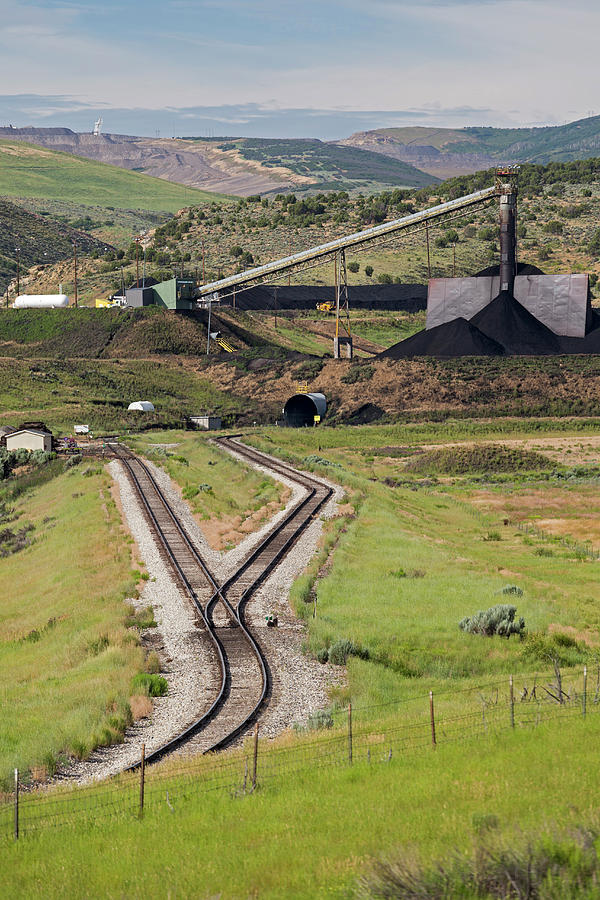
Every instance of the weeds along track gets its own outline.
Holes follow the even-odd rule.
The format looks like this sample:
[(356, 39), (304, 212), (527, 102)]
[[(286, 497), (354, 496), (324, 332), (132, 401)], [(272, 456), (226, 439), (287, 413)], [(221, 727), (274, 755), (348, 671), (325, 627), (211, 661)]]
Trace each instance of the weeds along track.
[[(306, 493), (266, 535), (227, 579), (220, 584), (218, 576), (211, 571), (145, 463), (127, 448), (115, 443), (110, 445), (111, 453), (122, 462), (143, 506), (149, 525), (180, 584), (197, 611), (199, 626), (205, 628), (214, 648), (219, 672), (213, 703), (204, 714), (172, 739), (147, 755), (146, 762), (154, 762), (184, 746), (186, 752), (206, 753), (224, 748), (242, 734), (256, 719), (270, 695), (271, 681), (268, 663), (257, 637), (245, 622), (245, 609), (258, 587), (289, 552), (297, 538), (332, 495), (332, 489), (316, 479), (241, 443), (233, 437), (217, 438), (216, 443), (254, 465), (259, 465), (302, 486)], [(139, 764), (128, 767), (134, 770)]]

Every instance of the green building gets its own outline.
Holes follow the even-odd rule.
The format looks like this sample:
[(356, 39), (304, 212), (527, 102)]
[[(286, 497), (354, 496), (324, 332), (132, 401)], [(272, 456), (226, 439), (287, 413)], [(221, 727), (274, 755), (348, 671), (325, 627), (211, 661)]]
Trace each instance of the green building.
[(127, 307), (139, 307), (153, 305), (176, 310), (190, 310), (195, 308), (194, 292), (195, 284), (193, 280), (174, 278), (148, 287), (132, 288), (126, 291)]

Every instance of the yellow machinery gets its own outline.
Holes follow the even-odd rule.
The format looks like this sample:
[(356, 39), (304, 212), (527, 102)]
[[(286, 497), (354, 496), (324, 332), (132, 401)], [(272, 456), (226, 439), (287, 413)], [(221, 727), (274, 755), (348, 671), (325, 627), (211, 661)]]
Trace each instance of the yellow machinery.
[(316, 304), (316, 310), (324, 312), (332, 312), (334, 308), (333, 302), (320, 302)]
[(95, 308), (111, 308), (116, 304), (111, 300), (97, 298), (95, 301)]
[(225, 339), (219, 336), (216, 339), (217, 344), (226, 351), (231, 353), (235, 352), (235, 348)]

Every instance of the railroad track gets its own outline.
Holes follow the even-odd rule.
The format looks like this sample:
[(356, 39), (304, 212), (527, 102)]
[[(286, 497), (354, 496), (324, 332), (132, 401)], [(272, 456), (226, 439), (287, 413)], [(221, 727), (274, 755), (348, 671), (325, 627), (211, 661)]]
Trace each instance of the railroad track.
[(111, 453), (123, 463), (143, 506), (148, 522), (180, 584), (197, 611), (200, 627), (205, 629), (214, 649), (219, 675), (212, 704), (204, 714), (172, 739), (147, 755), (146, 763), (155, 762), (185, 745), (187, 750), (205, 753), (224, 748), (238, 737), (254, 722), (270, 695), (271, 677), (267, 660), (258, 639), (246, 622), (246, 607), (257, 589), (290, 550), (298, 537), (330, 497), (333, 491), (316, 479), (237, 441), (235, 436), (216, 439), (217, 444), (302, 486), (306, 493), (266, 535), (254, 548), (231, 576), (221, 583), (208, 566), (146, 464), (127, 448), (117, 444), (110, 444)]

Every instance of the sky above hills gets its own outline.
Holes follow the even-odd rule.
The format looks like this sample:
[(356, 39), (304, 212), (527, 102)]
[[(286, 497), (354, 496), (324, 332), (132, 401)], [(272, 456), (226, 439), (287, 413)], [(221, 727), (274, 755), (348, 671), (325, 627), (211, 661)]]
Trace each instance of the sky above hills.
[(561, 124), (597, 112), (599, 3), (593, 0), (447, 0), (212, 0), (0, 0), (0, 124), (61, 126), (90, 131), (96, 115), (103, 115), (105, 131), (134, 134), (304, 136), (334, 139), (358, 130), (412, 124), (444, 126)]

